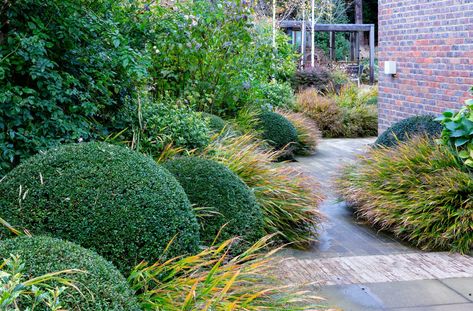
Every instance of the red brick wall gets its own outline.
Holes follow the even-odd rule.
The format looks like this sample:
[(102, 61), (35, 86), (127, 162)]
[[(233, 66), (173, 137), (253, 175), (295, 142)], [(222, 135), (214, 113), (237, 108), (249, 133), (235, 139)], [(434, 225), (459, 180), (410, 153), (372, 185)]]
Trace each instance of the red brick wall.
[[(412, 115), (430, 113), (436, 114), (448, 108), (458, 108), (469, 95), (468, 89), (473, 85), (473, 0), (379, 0), (379, 49), (378, 53), (380, 69), (379, 80), (379, 127), (380, 133), (394, 122)], [(394, 78), (390, 76), (384, 75), (384, 63), (388, 60), (397, 61), (397, 74)]]

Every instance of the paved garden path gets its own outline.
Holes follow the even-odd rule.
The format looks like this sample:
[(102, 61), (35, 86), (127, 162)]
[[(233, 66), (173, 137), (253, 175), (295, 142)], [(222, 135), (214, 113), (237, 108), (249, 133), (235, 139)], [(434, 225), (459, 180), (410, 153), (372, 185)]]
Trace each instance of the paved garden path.
[(307, 285), (314, 293), (328, 299), (323, 304), (332, 307), (337, 307), (347, 311), (391, 310), (436, 311), (473, 311), (473, 257), (439, 252), (421, 252), (401, 243), (389, 235), (377, 232), (353, 219), (351, 212), (344, 203), (337, 200), (333, 188), (333, 180), (339, 171), (340, 166), (355, 159), (374, 139), (331, 139), (323, 140), (316, 155), (299, 159), (295, 165), (320, 181), (327, 197), (320, 207), (325, 219), (320, 230), (318, 242), (310, 249), (305, 251), (287, 250), (282, 255), (286, 257), (281, 266), (281, 275), (284, 280), (293, 284)]

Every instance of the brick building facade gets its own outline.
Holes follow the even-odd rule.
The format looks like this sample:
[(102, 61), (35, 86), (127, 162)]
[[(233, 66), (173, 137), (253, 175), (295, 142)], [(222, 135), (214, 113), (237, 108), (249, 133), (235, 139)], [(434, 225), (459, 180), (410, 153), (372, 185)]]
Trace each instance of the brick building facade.
[[(473, 0), (379, 0), (379, 48), (378, 55), (380, 68), (379, 81), (379, 127), (380, 133), (394, 122), (412, 115), (431, 113), (436, 114), (448, 108), (458, 108), (469, 95), (469, 89), (473, 84)], [(384, 61), (397, 61), (397, 75), (393, 77), (384, 74)]]

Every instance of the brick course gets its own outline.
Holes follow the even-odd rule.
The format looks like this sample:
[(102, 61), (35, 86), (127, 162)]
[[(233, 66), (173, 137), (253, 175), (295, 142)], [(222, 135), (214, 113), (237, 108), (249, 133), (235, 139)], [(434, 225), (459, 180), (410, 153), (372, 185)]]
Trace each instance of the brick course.
[[(379, 132), (383, 131), (394, 122), (412, 115), (430, 113), (437, 114), (448, 108), (458, 108), (462, 106), (464, 100), (469, 97), (469, 90), (473, 83), (473, 0), (379, 0), (379, 46), (378, 55), (380, 68), (379, 83)], [(397, 74), (394, 78), (384, 74), (384, 63), (388, 60), (397, 61)]]

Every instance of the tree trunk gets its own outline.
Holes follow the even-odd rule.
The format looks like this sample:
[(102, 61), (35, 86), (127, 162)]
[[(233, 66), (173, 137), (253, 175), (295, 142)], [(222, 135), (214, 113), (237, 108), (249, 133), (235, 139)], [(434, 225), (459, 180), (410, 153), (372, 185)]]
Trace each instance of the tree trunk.
[(314, 17), (315, 13), (315, 1), (313, 0), (311, 0), (311, 67), (314, 67), (315, 63), (315, 21)]
[(272, 0), (272, 44), (274, 50), (276, 47), (276, 0)]
[[(355, 24), (363, 24), (363, 7), (362, 0), (355, 0)], [(364, 33), (360, 31), (358, 35), (360, 40), (360, 45), (364, 46)]]

